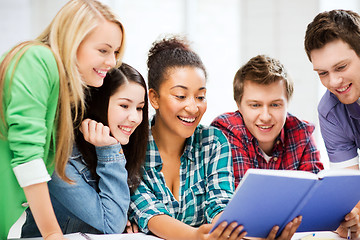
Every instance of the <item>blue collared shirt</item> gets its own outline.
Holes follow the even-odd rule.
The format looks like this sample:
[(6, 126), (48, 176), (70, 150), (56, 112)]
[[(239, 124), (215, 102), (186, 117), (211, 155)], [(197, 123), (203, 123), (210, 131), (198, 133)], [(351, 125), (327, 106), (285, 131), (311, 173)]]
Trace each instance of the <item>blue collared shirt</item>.
[(357, 150), (360, 146), (360, 105), (356, 102), (352, 104), (344, 104), (340, 102), (336, 96), (327, 90), (320, 102), (318, 106), (319, 118), (321, 132), (323, 137), (329, 158), (331, 167), (340, 168), (356, 165), (358, 164), (358, 155)]
[(164, 176), (161, 171), (163, 163), (150, 129), (145, 165), (144, 166), (143, 180), (137, 190), (132, 194), (129, 212), (130, 216), (130, 220), (135, 220), (141, 230), (145, 232), (149, 232), (147, 225), (150, 218), (157, 215), (166, 214), (189, 225), (196, 227), (202, 224), (212, 222), (213, 218), (223, 210), (232, 197), (234, 190), (234, 183), (233, 168), (230, 147), (228, 141), (221, 131), (214, 127), (206, 127), (199, 125), (192, 136), (186, 140), (184, 151), (180, 159), (181, 163), (179, 171), (180, 178), (179, 201), (175, 199), (171, 191), (166, 185)]

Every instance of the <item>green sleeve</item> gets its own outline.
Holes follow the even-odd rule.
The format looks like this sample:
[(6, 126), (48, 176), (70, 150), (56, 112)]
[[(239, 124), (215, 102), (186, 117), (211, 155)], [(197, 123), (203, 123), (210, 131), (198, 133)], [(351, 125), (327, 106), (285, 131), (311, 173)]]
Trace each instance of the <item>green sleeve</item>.
[(4, 92), (4, 106), (5, 118), (8, 129), (7, 133), (10, 149), (14, 156), (11, 161), (12, 167), (39, 158), (46, 160), (49, 154), (49, 150), (51, 142), (53, 131), (59, 91), (59, 75), (56, 61), (51, 50), (43, 46), (31, 46), (24, 54), (16, 65), (14, 74), (12, 80), (10, 77), (14, 69), (15, 61), (11, 64), (6, 76)]

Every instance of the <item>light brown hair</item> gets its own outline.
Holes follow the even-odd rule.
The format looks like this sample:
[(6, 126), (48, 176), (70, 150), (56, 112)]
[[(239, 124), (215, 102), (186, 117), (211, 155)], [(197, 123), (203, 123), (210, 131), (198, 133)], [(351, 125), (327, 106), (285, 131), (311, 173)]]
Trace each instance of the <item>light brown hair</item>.
[(264, 85), (268, 85), (277, 81), (283, 80), (285, 82), (287, 98), (289, 101), (293, 93), (293, 83), (291, 79), (290, 79), (286, 70), (279, 60), (270, 57), (265, 55), (259, 55), (252, 58), (245, 64), (239, 69), (235, 75), (233, 82), (233, 96), (235, 101), (239, 106), (244, 92), (244, 87), (245, 81), (250, 81), (259, 84)]

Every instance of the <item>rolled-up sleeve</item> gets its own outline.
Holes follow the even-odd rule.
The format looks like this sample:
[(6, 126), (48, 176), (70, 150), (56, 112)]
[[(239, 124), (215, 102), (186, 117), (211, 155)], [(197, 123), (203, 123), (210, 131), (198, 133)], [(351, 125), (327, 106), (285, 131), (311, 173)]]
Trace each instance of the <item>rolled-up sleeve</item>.
[[(7, 135), (10, 149), (13, 155), (11, 162), (13, 168), (33, 160), (44, 160), (48, 165), (48, 156), (54, 125), (54, 121), (57, 105), (59, 85), (59, 78), (57, 64), (51, 50), (43, 46), (32, 46), (25, 52), (16, 64), (14, 60), (7, 73), (5, 85), (7, 90), (4, 93), (4, 109), (7, 126)], [(34, 171), (27, 173), (26, 176), (22, 174), (23, 168), (19, 167), (16, 176), (23, 187), (36, 183), (49, 180), (50, 179), (44, 167), (42, 172)], [(38, 176), (44, 176), (41, 180)], [(15, 72), (14, 69), (15, 63), (16, 65)]]

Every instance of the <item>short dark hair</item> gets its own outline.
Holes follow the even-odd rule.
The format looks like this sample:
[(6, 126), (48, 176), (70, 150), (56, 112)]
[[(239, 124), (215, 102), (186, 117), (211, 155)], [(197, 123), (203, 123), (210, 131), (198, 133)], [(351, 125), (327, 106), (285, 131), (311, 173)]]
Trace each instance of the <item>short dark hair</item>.
[(286, 70), (284, 66), (277, 59), (264, 55), (259, 55), (252, 58), (245, 64), (239, 69), (235, 75), (233, 82), (233, 96), (236, 103), (240, 104), (244, 91), (244, 87), (245, 81), (250, 81), (259, 84), (266, 85), (282, 80), (285, 82), (287, 98), (289, 100), (293, 93), (293, 83)]
[[(108, 112), (109, 100), (112, 95), (115, 94), (119, 87), (128, 82), (133, 82), (141, 85), (145, 90), (145, 94), (142, 121), (132, 134), (128, 144), (122, 146), (126, 160), (126, 168), (128, 172), (128, 181), (131, 192), (135, 190), (140, 182), (142, 174), (141, 167), (145, 160), (147, 143), (149, 132), (148, 109), (148, 101), (146, 84), (141, 74), (136, 69), (125, 63), (123, 63), (118, 69), (116, 68), (107, 73), (102, 86), (98, 88), (89, 88), (86, 101), (87, 106), (84, 118), (89, 118), (98, 122), (101, 122), (103, 125), (108, 126)], [(78, 127), (75, 130), (75, 141), (77, 146), (89, 168), (92, 174), (97, 177), (96, 171), (97, 161), (97, 157), (95, 147), (86, 141)]]
[(339, 9), (339, 10), (326, 11), (318, 14), (308, 26), (306, 31), (304, 44), (306, 53), (311, 62), (310, 54), (312, 50), (322, 48), (326, 44), (335, 40), (341, 40), (348, 44), (356, 53), (360, 57), (360, 16), (355, 12), (348, 10), (343, 10)]

